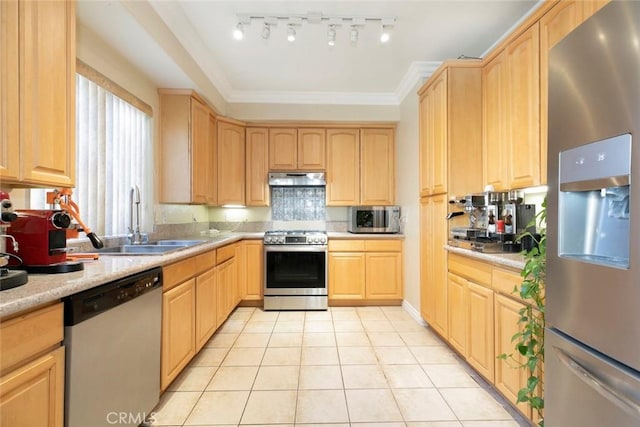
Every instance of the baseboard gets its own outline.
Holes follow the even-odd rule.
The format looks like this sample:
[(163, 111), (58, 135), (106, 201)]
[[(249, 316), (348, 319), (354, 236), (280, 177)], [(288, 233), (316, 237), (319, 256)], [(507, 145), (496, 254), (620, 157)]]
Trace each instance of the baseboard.
[(420, 311), (411, 305), (407, 300), (403, 300), (402, 305), (403, 308), (407, 311), (410, 316), (420, 324), (424, 326), (428, 326), (428, 325), (421, 316)]

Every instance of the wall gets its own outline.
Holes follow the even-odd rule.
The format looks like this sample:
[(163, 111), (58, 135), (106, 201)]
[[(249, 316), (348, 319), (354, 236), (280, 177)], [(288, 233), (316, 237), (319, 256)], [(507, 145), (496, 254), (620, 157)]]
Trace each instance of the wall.
[(423, 82), (418, 82), (415, 87), (405, 98), (400, 106), (400, 113), (401, 119), (397, 127), (396, 140), (396, 149), (397, 163), (396, 167), (397, 181), (397, 202), (402, 208), (405, 238), (404, 245), (404, 261), (405, 303), (411, 311), (415, 310), (412, 314), (419, 318), (420, 302), (420, 267), (419, 206), (419, 131), (418, 98), (417, 91)]
[(350, 105), (284, 104), (261, 104), (237, 103), (227, 105), (227, 115), (239, 120), (252, 121), (285, 121), (289, 120), (304, 121), (339, 121), (370, 122), (374, 121), (397, 122), (400, 118), (400, 112), (398, 106)]

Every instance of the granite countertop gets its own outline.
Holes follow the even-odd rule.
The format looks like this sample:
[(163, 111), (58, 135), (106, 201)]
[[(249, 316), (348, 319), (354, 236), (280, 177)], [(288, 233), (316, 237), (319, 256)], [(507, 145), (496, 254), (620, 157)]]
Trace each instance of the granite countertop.
[(404, 234), (398, 233), (392, 234), (386, 233), (382, 234), (378, 233), (359, 233), (341, 232), (329, 231), (328, 234), (329, 239), (356, 239), (361, 240), (368, 239), (366, 240), (379, 239), (391, 239), (389, 240), (398, 239), (403, 239), (405, 238)]
[(511, 268), (518, 270), (523, 270), (525, 263), (525, 259), (523, 255), (519, 253), (484, 253), (463, 248), (448, 245), (443, 246), (447, 251), (469, 257), (492, 263), (493, 264)]

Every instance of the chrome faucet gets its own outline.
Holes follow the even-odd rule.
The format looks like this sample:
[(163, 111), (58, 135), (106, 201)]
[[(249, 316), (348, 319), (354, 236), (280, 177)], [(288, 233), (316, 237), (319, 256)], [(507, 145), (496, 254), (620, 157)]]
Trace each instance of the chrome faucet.
[[(133, 185), (130, 190), (130, 215), (128, 239), (130, 244), (142, 244), (148, 242), (148, 235), (140, 232), (140, 204), (141, 202), (139, 186)], [(136, 218), (134, 224), (134, 203), (135, 205), (135, 213)]]

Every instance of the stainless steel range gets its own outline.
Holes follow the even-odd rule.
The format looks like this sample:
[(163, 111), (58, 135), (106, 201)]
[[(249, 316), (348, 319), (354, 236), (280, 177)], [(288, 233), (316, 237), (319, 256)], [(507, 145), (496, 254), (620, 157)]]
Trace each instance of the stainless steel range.
[(328, 306), (327, 277), (328, 239), (326, 231), (284, 230), (266, 232), (264, 238), (265, 273), (264, 278), (264, 310), (326, 310)]

